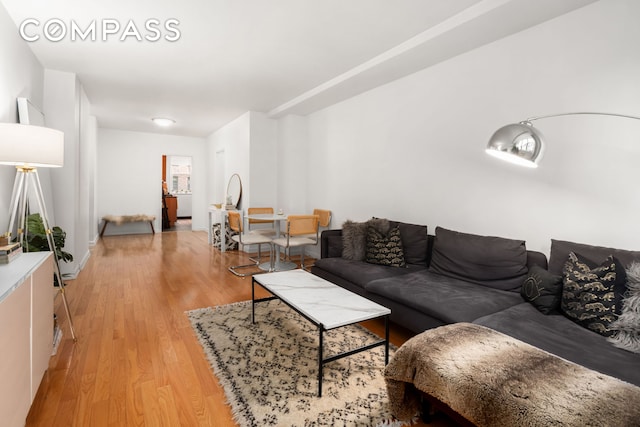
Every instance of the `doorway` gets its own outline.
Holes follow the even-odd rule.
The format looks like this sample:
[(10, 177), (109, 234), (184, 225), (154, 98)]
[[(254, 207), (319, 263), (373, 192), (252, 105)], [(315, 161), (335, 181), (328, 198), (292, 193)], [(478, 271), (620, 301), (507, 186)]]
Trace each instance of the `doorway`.
[(162, 231), (192, 231), (192, 193), (191, 188), (192, 166), (192, 157), (188, 156), (174, 155), (162, 155)]

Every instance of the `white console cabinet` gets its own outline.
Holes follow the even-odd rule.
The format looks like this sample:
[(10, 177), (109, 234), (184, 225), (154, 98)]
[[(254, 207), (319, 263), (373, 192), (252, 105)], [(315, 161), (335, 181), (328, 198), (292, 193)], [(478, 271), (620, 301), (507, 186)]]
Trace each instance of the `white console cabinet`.
[(0, 418), (3, 427), (24, 426), (30, 407), (46, 370), (52, 353), (53, 335), (53, 258), (51, 252), (23, 253), (7, 265), (0, 265)]

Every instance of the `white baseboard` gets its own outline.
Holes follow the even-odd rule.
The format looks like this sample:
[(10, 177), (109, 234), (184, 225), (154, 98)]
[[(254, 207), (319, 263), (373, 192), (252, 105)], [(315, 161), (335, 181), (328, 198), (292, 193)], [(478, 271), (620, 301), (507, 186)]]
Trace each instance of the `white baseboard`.
[(66, 267), (65, 263), (60, 263), (61, 274), (63, 275), (63, 279), (71, 280), (76, 279), (78, 274), (84, 267), (88, 261), (90, 257), (90, 252), (88, 249), (87, 251), (78, 264), (77, 264), (69, 271), (64, 267)]
[(91, 254), (90, 251), (87, 251), (79, 264), (78, 273), (84, 268), (89, 259)]

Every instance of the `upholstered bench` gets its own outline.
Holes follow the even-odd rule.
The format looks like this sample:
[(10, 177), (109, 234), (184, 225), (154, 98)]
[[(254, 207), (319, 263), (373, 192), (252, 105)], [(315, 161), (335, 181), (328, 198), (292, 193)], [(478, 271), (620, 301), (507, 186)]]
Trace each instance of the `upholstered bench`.
[(153, 221), (155, 221), (155, 216), (149, 215), (121, 215), (117, 216), (113, 215), (107, 215), (102, 218), (103, 222), (103, 226), (100, 233), (100, 237), (102, 237), (108, 224), (112, 223), (115, 225), (120, 225), (125, 223), (142, 222), (148, 222), (151, 228), (152, 233), (155, 234), (155, 230), (154, 228)]
[(447, 412), (455, 419), (462, 418), (462, 423), (478, 426), (540, 426), (555, 425), (578, 426), (637, 426), (640, 421), (640, 388), (625, 382), (563, 359), (511, 337), (483, 326), (467, 323), (456, 323), (428, 330), (412, 338), (397, 350), (384, 372), (392, 412), (398, 419), (410, 419), (420, 410), (422, 398)]

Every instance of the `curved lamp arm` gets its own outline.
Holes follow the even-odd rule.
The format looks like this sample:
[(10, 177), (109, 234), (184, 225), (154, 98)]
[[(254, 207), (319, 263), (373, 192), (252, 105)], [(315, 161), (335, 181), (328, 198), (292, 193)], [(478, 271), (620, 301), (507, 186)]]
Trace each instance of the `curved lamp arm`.
[(626, 118), (640, 120), (640, 117), (634, 116), (615, 113), (591, 112), (571, 112), (567, 113), (563, 113), (547, 115), (533, 117), (526, 119), (526, 122), (529, 122), (541, 119), (556, 117), (572, 115), (591, 115), (612, 116)]
[(567, 113), (563, 113), (539, 116), (529, 118), (519, 123), (507, 125), (497, 130), (490, 139), (485, 151), (489, 154), (500, 159), (523, 166), (536, 168), (544, 153), (545, 143), (543, 134), (530, 123), (533, 121), (548, 118), (572, 115), (592, 115), (611, 116), (631, 119), (640, 120), (640, 117), (615, 113), (589, 112), (571, 112)]

